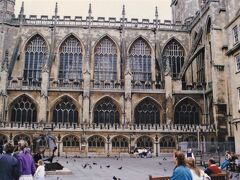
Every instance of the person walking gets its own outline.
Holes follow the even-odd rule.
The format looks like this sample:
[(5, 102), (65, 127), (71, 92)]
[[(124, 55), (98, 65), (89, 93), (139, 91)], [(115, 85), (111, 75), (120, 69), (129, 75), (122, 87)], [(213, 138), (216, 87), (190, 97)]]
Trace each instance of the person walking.
[(20, 179), (18, 180), (33, 180), (33, 176), (36, 170), (35, 164), (33, 159), (30, 153), (30, 148), (29, 150), (28, 145), (26, 141), (22, 140), (20, 140), (18, 144), (20, 152), (17, 155), (18, 163), (20, 174)]
[(44, 162), (42, 160), (38, 160), (38, 166), (36, 171), (34, 175), (34, 180), (45, 180), (45, 171)]
[(174, 154), (173, 160), (175, 165), (177, 166), (174, 169), (173, 174), (170, 178), (170, 180), (193, 180), (191, 173), (189, 169), (186, 165), (185, 161), (185, 157), (184, 153), (180, 151), (176, 151)]
[(14, 146), (10, 143), (9, 142), (4, 145), (3, 149), (5, 153), (0, 155), (0, 180), (9, 180), (18, 179), (19, 175), (18, 166), (18, 162), (16, 158), (12, 156), (13, 150), (14, 150)]
[(186, 163), (190, 170), (193, 180), (211, 180), (211, 178), (202, 170), (196, 166), (195, 161), (192, 157), (188, 157), (190, 158), (187, 158)]

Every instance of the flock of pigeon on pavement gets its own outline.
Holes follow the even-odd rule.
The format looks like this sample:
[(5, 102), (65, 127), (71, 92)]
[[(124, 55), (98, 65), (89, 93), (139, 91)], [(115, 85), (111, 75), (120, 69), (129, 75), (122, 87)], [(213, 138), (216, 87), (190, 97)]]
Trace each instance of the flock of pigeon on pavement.
[[(86, 168), (92, 169), (94, 165), (95, 166), (98, 166), (98, 164), (96, 162), (92, 162), (90, 165), (90, 163), (86, 163), (81, 165), (83, 169), (87, 169)], [(112, 166), (109, 164), (105, 166), (99, 165), (99, 169), (100, 167), (101, 169), (104, 168), (109, 168)], [(115, 177), (117, 176), (113, 176), (113, 180), (120, 180), (122, 179)], [(121, 166), (117, 168), (120, 169), (118, 170), (122, 170), (124, 168)], [(163, 161), (165, 161), (168, 159), (165, 157), (163, 157)], [(119, 157), (117, 156), (115, 156), (116, 160), (119, 160)], [(157, 163), (161, 166), (162, 164), (161, 162)], [(166, 168), (162, 169), (166, 172), (167, 170)], [(58, 176), (57, 179), (57, 180), (61, 180)], [(66, 161), (66, 164), (70, 163), (68, 162), (70, 161)], [(73, 159), (74, 162), (76, 162), (76, 159)], [(66, 158), (67, 159), (68, 159), (67, 155)], [(74, 158), (78, 158), (80, 157), (76, 157)], [(89, 158), (91, 158), (90, 156)]]

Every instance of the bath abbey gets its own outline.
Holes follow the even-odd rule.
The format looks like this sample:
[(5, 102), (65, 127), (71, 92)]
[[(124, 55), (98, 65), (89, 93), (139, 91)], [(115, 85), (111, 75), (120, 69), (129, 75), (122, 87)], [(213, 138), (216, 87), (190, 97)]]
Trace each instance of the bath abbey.
[[(77, 16), (73, 17), (67, 16), (60, 17), (57, 2), (52, 16), (24, 15), (24, 2), (18, 14), (14, 13), (15, 5), (15, 0), (0, 0), (0, 145), (10, 140), (16, 144), (21, 139), (26, 140), (30, 145), (34, 145), (34, 139), (45, 134), (50, 134), (56, 141), (58, 155), (101, 156), (112, 156), (132, 153), (135, 148), (148, 148), (152, 150), (154, 156), (164, 153), (168, 153), (178, 148), (181, 142), (187, 142), (189, 147), (203, 151), (212, 151), (216, 147), (223, 148), (221, 143), (233, 143), (236, 152), (240, 153), (240, 22), (240, 0), (171, 0), (172, 20), (160, 20), (158, 16), (162, 9), (156, 7), (153, 11), (153, 20), (126, 17), (127, 12), (123, 5), (121, 18), (109, 17), (93, 17), (94, 8), (89, 5), (88, 17)], [(41, 140), (40, 145), (44, 146), (45, 140)]]

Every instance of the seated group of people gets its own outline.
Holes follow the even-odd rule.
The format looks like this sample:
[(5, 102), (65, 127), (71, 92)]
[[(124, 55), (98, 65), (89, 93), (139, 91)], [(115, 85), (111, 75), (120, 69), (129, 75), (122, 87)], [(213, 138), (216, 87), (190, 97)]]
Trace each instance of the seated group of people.
[(134, 150), (134, 155), (137, 157), (145, 158), (143, 157), (151, 158), (152, 156), (152, 154), (151, 149), (143, 148), (137, 148)]
[(173, 171), (173, 173), (170, 179), (173, 180), (200, 180), (207, 179), (211, 180), (210, 175), (215, 174), (221, 173), (221, 168), (217, 166), (215, 160), (213, 159), (209, 159), (208, 163), (208, 167), (204, 170), (202, 170), (196, 166), (194, 157), (190, 157), (190, 155), (186, 156), (184, 153), (180, 151), (176, 151), (174, 154), (173, 160), (176, 166), (175, 167)]

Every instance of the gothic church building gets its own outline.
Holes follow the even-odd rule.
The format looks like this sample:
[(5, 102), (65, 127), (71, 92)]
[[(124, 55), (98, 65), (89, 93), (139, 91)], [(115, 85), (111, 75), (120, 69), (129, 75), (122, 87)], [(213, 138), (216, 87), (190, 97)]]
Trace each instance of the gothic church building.
[(108, 156), (131, 153), (135, 147), (151, 148), (156, 157), (159, 153), (171, 152), (178, 147), (180, 142), (188, 142), (190, 146), (199, 150), (207, 151), (210, 147), (215, 147), (217, 142), (236, 142), (236, 150), (240, 152), (239, 135), (240, 99), (240, 57), (239, 53), (240, 5), (239, 0), (172, 0), (171, 4), (173, 17), (172, 21), (162, 21), (158, 19), (158, 9), (155, 10), (155, 16), (154, 20), (126, 18), (124, 6), (122, 10), (122, 19), (115, 18), (93, 17), (90, 5), (87, 18), (65, 16), (61, 18), (58, 13), (58, 4), (52, 17), (44, 16), (38, 17), (34, 15), (25, 16), (23, 3), (19, 14), (14, 14), (15, 0), (0, 0), (0, 65), (0, 144), (11, 139), (15, 144), (21, 139), (25, 139), (32, 145), (36, 137), (50, 130), (56, 141), (59, 155), (97, 155)]

